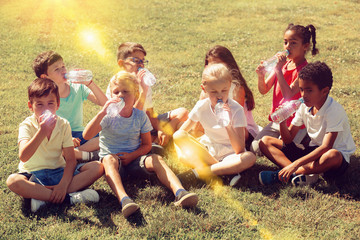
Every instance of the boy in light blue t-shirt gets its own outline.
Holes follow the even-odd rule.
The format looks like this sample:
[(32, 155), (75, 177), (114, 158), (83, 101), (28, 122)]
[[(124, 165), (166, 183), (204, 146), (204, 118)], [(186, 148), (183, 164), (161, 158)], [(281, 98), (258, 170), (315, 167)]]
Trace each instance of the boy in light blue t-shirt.
[[(85, 128), (84, 133), (84, 138), (88, 140), (100, 132), (100, 159), (104, 165), (106, 179), (122, 206), (122, 211), (125, 217), (132, 215), (139, 207), (134, 201), (129, 198), (123, 186), (121, 177), (130, 176), (137, 178), (156, 174), (161, 183), (171, 190), (175, 196), (175, 206), (190, 207), (197, 205), (198, 197), (195, 193), (190, 193), (185, 190), (177, 177), (162, 159), (159, 155), (151, 153), (152, 144), (150, 132), (152, 128), (150, 121), (146, 113), (133, 107), (134, 103), (137, 99), (139, 94), (139, 86), (135, 75), (121, 70), (110, 82), (111, 95), (112, 97), (104, 106), (102, 110), (93, 118)], [(109, 105), (120, 101), (124, 101), (125, 105), (115, 117), (107, 115), (107, 109)]]

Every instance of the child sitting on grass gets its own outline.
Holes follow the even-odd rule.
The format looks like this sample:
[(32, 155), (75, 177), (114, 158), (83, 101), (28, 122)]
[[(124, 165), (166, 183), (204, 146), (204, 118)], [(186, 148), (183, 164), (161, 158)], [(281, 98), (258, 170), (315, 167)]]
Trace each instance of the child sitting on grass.
[(69, 121), (71, 127), (75, 152), (76, 159), (85, 161), (94, 160), (98, 160), (99, 140), (97, 136), (87, 141), (82, 137), (83, 125), (83, 102), (87, 99), (99, 106), (103, 106), (107, 100), (107, 98), (100, 88), (95, 83), (93, 80), (80, 82), (68, 82), (64, 75), (67, 73), (63, 59), (59, 54), (53, 51), (48, 51), (39, 54), (33, 62), (33, 68), (37, 77), (42, 78), (48, 78), (54, 81), (57, 85), (59, 89), (60, 99), (60, 107), (55, 114)]
[[(235, 185), (240, 178), (240, 173), (254, 165), (256, 158), (254, 154), (245, 150), (245, 129), (247, 125), (246, 118), (243, 108), (239, 103), (228, 97), (233, 78), (227, 67), (221, 63), (208, 65), (203, 71), (201, 88), (209, 97), (198, 101), (190, 113), (189, 118), (173, 136), (175, 145), (178, 151), (180, 160), (193, 169), (177, 176), (182, 180), (199, 178), (205, 181), (211, 179), (215, 176), (228, 175), (235, 175), (229, 185)], [(227, 125), (218, 127), (217, 118), (214, 111), (215, 106), (219, 99), (225, 103), (224, 109), (229, 115), (230, 120)], [(205, 134), (198, 141), (188, 133), (198, 121), (203, 126)]]
[(9, 176), (6, 183), (10, 190), (25, 198), (31, 198), (31, 211), (35, 212), (47, 202), (58, 203), (66, 202), (73, 204), (81, 202), (99, 202), (99, 196), (96, 191), (89, 189), (77, 192), (89, 186), (103, 175), (103, 165), (99, 162), (93, 162), (77, 165), (74, 152), (74, 146), (72, 141), (70, 125), (67, 120), (55, 115), (60, 103), (60, 99), (57, 85), (51, 80), (38, 78), (29, 85), (28, 90), (28, 97), (29, 95), (28, 107), (34, 114), (26, 119), (20, 124), (18, 141), (19, 147), (19, 172)]
[[(356, 147), (351, 135), (348, 119), (345, 111), (341, 105), (328, 95), (333, 83), (332, 73), (329, 67), (323, 62), (308, 63), (299, 73), (299, 86), (301, 95), (304, 101), (296, 113), (289, 128), (286, 125), (286, 121), (280, 122), (280, 127), (281, 139), (268, 136), (263, 137), (260, 142), (260, 148), (263, 154), (270, 160), (283, 169), (279, 171), (266, 171), (260, 172), (259, 177), (260, 182), (264, 185), (291, 181), (294, 186), (313, 184), (318, 180), (318, 175), (323, 173), (324, 177), (331, 178), (342, 176), (349, 165), (350, 159), (350, 155), (355, 152)], [(308, 134), (311, 139), (309, 146), (304, 149), (298, 147), (293, 141), (294, 137), (304, 123)]]
[[(127, 194), (122, 183), (122, 179), (126, 176), (130, 176), (135, 179), (142, 177), (146, 177), (155, 174), (161, 182), (175, 194), (175, 206), (190, 207), (195, 206), (198, 201), (198, 196), (194, 193), (190, 193), (185, 190), (176, 176), (159, 155), (151, 153), (152, 144), (150, 133), (152, 126), (145, 112), (133, 107), (135, 102), (138, 98), (139, 92), (139, 85), (135, 75), (124, 71), (120, 71), (110, 80), (111, 99), (106, 103), (101, 111), (89, 122), (84, 131), (84, 138), (88, 140), (100, 132), (100, 159), (104, 164), (106, 180), (117, 197), (122, 207), (123, 214), (126, 218), (133, 214), (139, 207)], [(107, 110), (110, 104), (115, 103), (120, 101), (124, 101), (125, 105), (119, 113), (115, 116), (107, 115)]]
[[(138, 76), (138, 81), (140, 82), (139, 89), (140, 94), (134, 105), (134, 107), (145, 112), (148, 116), (154, 130), (151, 131), (152, 141), (163, 146), (167, 145), (174, 132), (180, 128), (180, 127), (187, 118), (189, 112), (184, 108), (178, 108), (162, 114), (156, 114), (153, 107), (152, 94), (152, 88), (144, 82), (144, 78)], [(145, 60), (146, 52), (144, 48), (141, 44), (132, 42), (126, 42), (119, 45), (117, 52), (117, 62), (121, 70), (124, 70), (130, 73), (138, 74), (140, 68), (144, 68), (144, 66), (149, 60)], [(110, 98), (110, 84), (107, 88), (106, 93), (107, 97)]]

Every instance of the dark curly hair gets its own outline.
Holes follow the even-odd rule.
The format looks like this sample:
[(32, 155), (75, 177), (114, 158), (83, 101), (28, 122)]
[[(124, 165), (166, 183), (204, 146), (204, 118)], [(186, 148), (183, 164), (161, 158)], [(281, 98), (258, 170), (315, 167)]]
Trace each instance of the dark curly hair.
[(316, 85), (317, 85), (320, 90), (326, 87), (329, 87), (329, 91), (332, 87), (333, 82), (333, 78), (331, 70), (327, 65), (326, 63), (318, 61), (311, 63), (307, 65), (299, 72), (298, 77), (303, 80), (307, 81), (311, 81)]
[(53, 51), (48, 51), (40, 53), (34, 60), (33, 63), (33, 69), (37, 77), (40, 78), (42, 74), (47, 74), (48, 67), (59, 60), (63, 60), (61, 56), (57, 53)]

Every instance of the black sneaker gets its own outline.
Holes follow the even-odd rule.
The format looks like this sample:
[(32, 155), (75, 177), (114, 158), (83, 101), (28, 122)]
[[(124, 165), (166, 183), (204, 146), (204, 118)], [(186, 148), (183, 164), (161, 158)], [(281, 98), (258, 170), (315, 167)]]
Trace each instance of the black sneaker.
[(125, 218), (127, 218), (134, 213), (139, 209), (139, 207), (133, 200), (128, 197), (124, 197), (121, 202), (122, 208), (122, 212)]
[(198, 179), (192, 169), (191, 169), (187, 171), (179, 174), (177, 176), (180, 181), (185, 188), (187, 188), (191, 186), (196, 185), (199, 181), (201, 179)]
[(192, 207), (196, 206), (198, 202), (198, 198), (197, 194), (188, 192), (189, 191), (181, 191), (175, 198), (174, 206), (180, 206), (185, 208), (188, 207)]

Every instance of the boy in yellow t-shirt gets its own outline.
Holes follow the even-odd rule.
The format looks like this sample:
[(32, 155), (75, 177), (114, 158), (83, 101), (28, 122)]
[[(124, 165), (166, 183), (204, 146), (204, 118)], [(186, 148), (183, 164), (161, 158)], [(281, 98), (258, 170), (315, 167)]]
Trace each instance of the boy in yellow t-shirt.
[(98, 202), (99, 196), (96, 191), (89, 189), (78, 192), (76, 192), (89, 186), (103, 175), (104, 170), (101, 162), (92, 162), (77, 165), (74, 150), (69, 122), (55, 114), (60, 105), (58, 88), (55, 82), (49, 79), (42, 79), (38, 78), (32, 82), (28, 88), (28, 94), (29, 98), (28, 105), (29, 109), (33, 112), (32, 116), (28, 117), (20, 124), (18, 141), (19, 147), (19, 172), (9, 176), (6, 183), (10, 190), (25, 198), (31, 198), (31, 211), (35, 212), (47, 202), (58, 203), (66, 202), (72, 204), (83, 202)]

